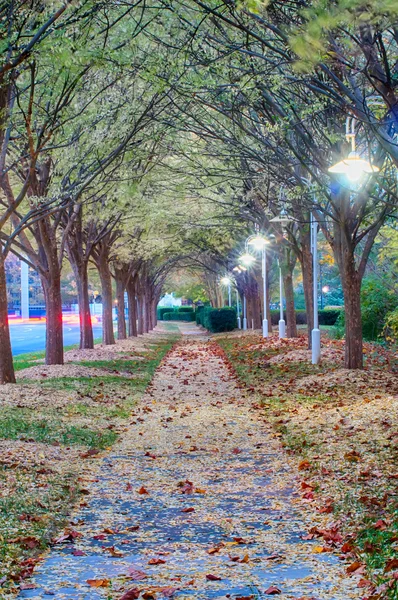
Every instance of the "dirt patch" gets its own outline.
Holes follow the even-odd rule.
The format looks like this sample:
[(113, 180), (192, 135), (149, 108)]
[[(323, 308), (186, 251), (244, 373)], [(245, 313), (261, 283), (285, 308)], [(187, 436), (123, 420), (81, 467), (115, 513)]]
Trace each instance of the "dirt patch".
[(115, 372), (110, 370), (94, 368), (71, 364), (65, 365), (45, 365), (29, 367), (18, 372), (18, 379), (26, 379), (39, 381), (42, 380), (54, 378), (85, 378), (104, 377), (112, 375), (127, 378), (131, 378), (132, 374)]

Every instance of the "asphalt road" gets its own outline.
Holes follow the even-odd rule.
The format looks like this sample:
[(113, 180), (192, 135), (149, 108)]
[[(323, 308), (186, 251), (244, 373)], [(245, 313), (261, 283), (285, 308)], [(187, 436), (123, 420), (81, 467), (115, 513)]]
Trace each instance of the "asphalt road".
[[(14, 356), (24, 353), (40, 351), (45, 349), (45, 323), (37, 322), (26, 324), (21, 323), (15, 324), (10, 323), (10, 331), (12, 348)], [(64, 345), (66, 346), (79, 343), (80, 335), (79, 324), (72, 324), (64, 323)], [(102, 328), (101, 324), (93, 324), (94, 339), (102, 337)]]

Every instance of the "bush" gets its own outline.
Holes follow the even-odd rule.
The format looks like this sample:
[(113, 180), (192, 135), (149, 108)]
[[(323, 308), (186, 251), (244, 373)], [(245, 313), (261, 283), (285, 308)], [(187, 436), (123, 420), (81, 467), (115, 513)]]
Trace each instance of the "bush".
[(387, 314), (383, 331), (383, 334), (386, 341), (391, 344), (398, 344), (398, 308), (393, 311)]
[(166, 321), (178, 321), (191, 322), (195, 321), (195, 313), (191, 313), (181, 312), (183, 313), (175, 312), (170, 312), (168, 313), (164, 313), (163, 316), (163, 320)]
[(195, 314), (196, 319), (196, 323), (197, 325), (201, 325), (201, 318), (200, 316), (203, 311), (205, 307), (202, 305), (203, 306), (198, 306), (196, 310), (196, 316)]
[(170, 307), (158, 307), (157, 310), (157, 316), (158, 320), (164, 320), (164, 314), (170, 313), (174, 312), (174, 309)]
[(235, 308), (228, 307), (217, 309), (206, 307), (200, 314), (202, 323), (205, 328), (214, 333), (229, 331), (231, 331), (237, 327), (237, 314)]
[(368, 340), (376, 340), (382, 334), (387, 314), (393, 312), (397, 308), (398, 304), (396, 296), (393, 291), (385, 286), (379, 279), (372, 278), (368, 278), (364, 280), (361, 291), (362, 328), (364, 338)]
[(194, 312), (194, 308), (190, 306), (182, 306), (178, 308), (178, 312), (181, 313), (192, 313)]
[[(342, 311), (339, 309), (324, 309), (324, 310), (318, 310), (319, 322), (320, 325), (335, 325)], [(296, 310), (296, 321), (297, 325), (303, 325), (307, 324), (307, 315), (305, 310)], [(271, 319), (272, 325), (278, 325), (280, 317), (280, 310), (271, 310)], [(284, 311), (284, 318), (286, 321), (286, 311)]]

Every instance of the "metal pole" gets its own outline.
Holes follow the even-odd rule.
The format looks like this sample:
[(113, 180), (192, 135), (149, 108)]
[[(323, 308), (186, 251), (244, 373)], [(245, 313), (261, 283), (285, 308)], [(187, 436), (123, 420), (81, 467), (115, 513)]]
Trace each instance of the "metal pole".
[(243, 299), (243, 330), (247, 330), (247, 314), (246, 297), (244, 294)]
[(231, 283), (229, 283), (228, 286), (228, 304), (230, 308), (232, 306), (231, 291)]
[(318, 257), (317, 242), (318, 224), (313, 214), (311, 216), (312, 249), (313, 259), (313, 294), (314, 314), (314, 318), (312, 334), (312, 364), (319, 364), (320, 360), (321, 347), (318, 314)]
[(286, 326), (284, 318), (283, 299), (283, 282), (282, 271), (281, 267), (279, 267), (279, 271), (280, 303), (280, 310), (279, 331), (279, 338), (281, 339), (286, 337)]
[(267, 311), (267, 276), (266, 253), (266, 247), (264, 243), (262, 253), (262, 265), (263, 287), (263, 303), (264, 307), (263, 322), (263, 338), (267, 338), (269, 334), (268, 328)]
[(241, 329), (241, 322), (240, 311), (239, 294), (238, 289), (236, 289), (236, 293), (237, 311), (237, 317), (238, 329)]

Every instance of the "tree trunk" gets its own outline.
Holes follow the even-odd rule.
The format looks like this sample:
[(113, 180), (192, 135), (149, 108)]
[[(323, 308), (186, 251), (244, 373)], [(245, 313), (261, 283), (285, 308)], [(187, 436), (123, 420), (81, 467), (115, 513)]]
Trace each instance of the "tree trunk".
[(297, 332), (296, 315), (294, 303), (294, 297), (293, 278), (292, 273), (288, 273), (283, 277), (285, 294), (286, 305), (287, 335), (288, 338), (293, 338), (297, 337)]
[(94, 349), (94, 342), (90, 309), (90, 305), (88, 285), (88, 265), (86, 261), (82, 261), (79, 267), (72, 264), (73, 270), (76, 278), (78, 298), (80, 329), (80, 349)]
[(356, 271), (344, 282), (342, 281), (344, 296), (345, 320), (345, 367), (348, 369), (363, 369), (363, 341), (362, 328), (361, 307), (360, 298), (361, 282)]
[(113, 328), (113, 309), (112, 280), (109, 265), (107, 261), (101, 261), (98, 267), (101, 282), (102, 300), (102, 317), (103, 339), (103, 343), (106, 345), (115, 345), (115, 340)]
[(125, 301), (124, 297), (125, 287), (124, 282), (117, 278), (116, 279), (116, 291), (117, 309), (118, 313), (117, 318), (117, 331), (118, 339), (126, 339), (127, 335), (125, 315)]
[(136, 306), (135, 285), (135, 281), (131, 279), (127, 285), (128, 307), (128, 314), (129, 336), (137, 337), (138, 333), (137, 332), (137, 313)]
[(137, 315), (138, 319), (137, 334), (141, 336), (144, 332), (144, 325), (143, 304), (143, 298), (140, 294), (137, 297)]
[(144, 294), (142, 300), (143, 320), (143, 330), (144, 334), (149, 332), (148, 311), (148, 305), (147, 298), (146, 294)]
[(304, 292), (306, 308), (308, 339), (308, 348), (311, 349), (311, 338), (313, 326), (314, 314), (313, 291), (313, 278), (312, 255), (309, 244), (302, 245), (302, 250), (300, 258), (300, 262), (302, 271)]
[(4, 259), (2, 252), (0, 252), (0, 349), (0, 384), (11, 383), (15, 383), (15, 376), (13, 364), (12, 351), (10, 339), (10, 334), (8, 320), (8, 307)]
[(46, 307), (46, 364), (51, 365), (64, 365), (63, 331), (62, 314), (62, 303), (60, 277), (60, 270), (54, 268), (57, 272), (47, 277), (42, 276), (41, 278)]

